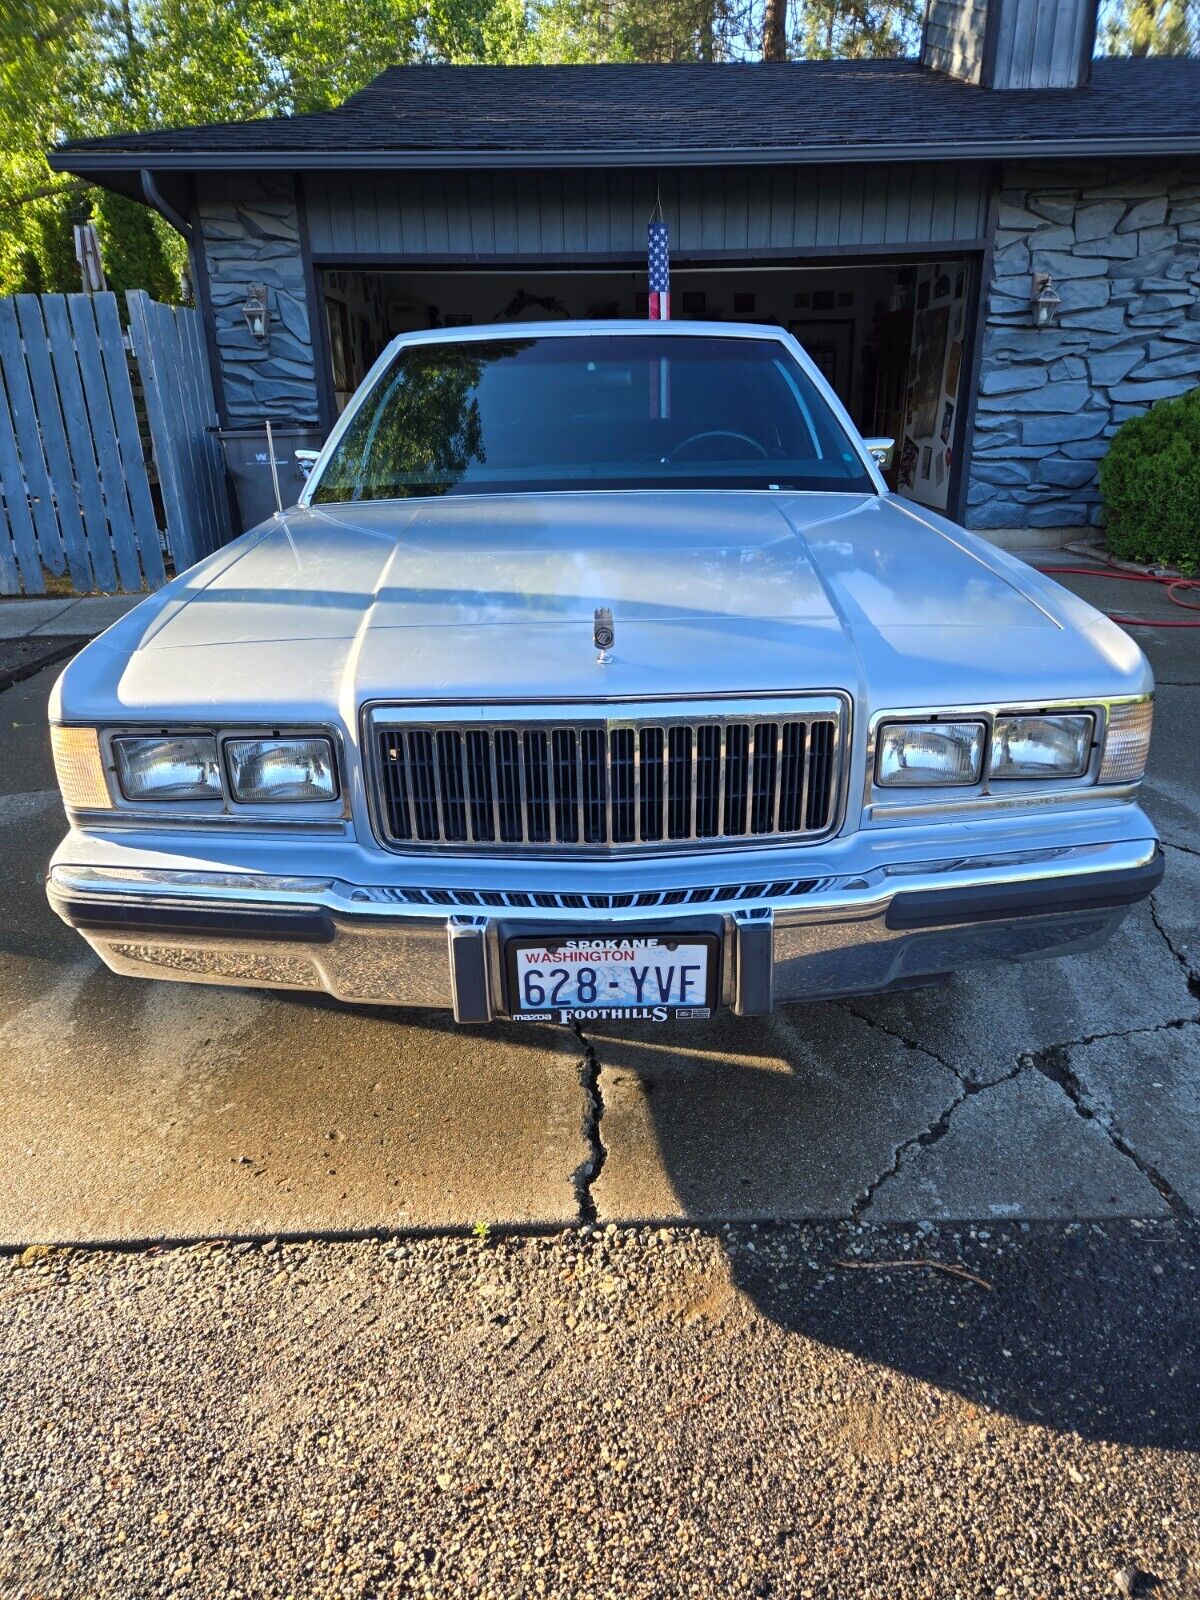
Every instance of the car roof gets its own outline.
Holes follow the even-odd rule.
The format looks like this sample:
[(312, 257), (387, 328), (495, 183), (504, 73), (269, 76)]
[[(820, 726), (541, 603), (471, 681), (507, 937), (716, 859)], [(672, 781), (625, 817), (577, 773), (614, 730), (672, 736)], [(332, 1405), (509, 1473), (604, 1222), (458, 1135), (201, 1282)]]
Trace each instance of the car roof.
[(423, 329), (396, 335), (389, 348), (418, 344), (500, 339), (554, 337), (603, 337), (664, 334), (673, 336), (772, 339), (790, 343), (790, 336), (778, 324), (765, 324), (637, 319), (580, 320), (515, 322), (478, 324), (461, 327)]

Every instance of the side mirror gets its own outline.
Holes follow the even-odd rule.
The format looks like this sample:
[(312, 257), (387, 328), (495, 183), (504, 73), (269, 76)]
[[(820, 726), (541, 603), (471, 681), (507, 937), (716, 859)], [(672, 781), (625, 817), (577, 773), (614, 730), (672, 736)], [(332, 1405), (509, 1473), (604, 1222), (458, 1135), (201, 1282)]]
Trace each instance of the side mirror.
[(881, 470), (886, 472), (892, 464), (895, 442), (893, 438), (879, 437), (872, 437), (864, 440), (867, 449)]
[(305, 479), (309, 476), (321, 452), (313, 449), (295, 449), (294, 454), (296, 460), (299, 464), (301, 473)]

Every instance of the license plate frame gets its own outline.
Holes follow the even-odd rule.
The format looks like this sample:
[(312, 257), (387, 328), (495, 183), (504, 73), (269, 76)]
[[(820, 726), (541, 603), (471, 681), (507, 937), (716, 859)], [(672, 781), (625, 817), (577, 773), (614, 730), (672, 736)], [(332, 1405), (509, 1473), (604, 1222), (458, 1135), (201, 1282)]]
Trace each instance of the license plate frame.
[[(711, 1020), (719, 1006), (723, 936), (709, 924), (704, 926), (608, 928), (598, 926), (548, 930), (523, 930), (506, 933), (503, 942), (503, 964), (506, 1016), (515, 1022), (552, 1021), (563, 1023), (607, 1021), (653, 1022)], [(652, 956), (655, 949), (671, 950), (680, 946), (702, 947), (707, 951), (705, 992), (693, 999), (630, 1005), (603, 1004), (598, 996), (594, 1004), (550, 1005), (527, 1009), (521, 999), (519, 952), (531, 949), (585, 951), (590, 943), (610, 948), (630, 946)], [(584, 964), (577, 955), (574, 963)]]

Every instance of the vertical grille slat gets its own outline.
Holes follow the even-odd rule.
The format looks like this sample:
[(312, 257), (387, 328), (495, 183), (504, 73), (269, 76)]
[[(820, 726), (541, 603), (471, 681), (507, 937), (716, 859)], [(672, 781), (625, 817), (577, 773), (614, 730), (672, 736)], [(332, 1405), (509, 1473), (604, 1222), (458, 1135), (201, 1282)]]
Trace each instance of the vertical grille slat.
[(583, 807), (582, 839), (588, 844), (601, 844), (607, 842), (607, 759), (608, 741), (603, 730), (584, 728), (579, 735), (581, 792)]
[(748, 799), (748, 832), (755, 835), (770, 833), (773, 829), (778, 790), (778, 754), (779, 726), (772, 723), (755, 724), (751, 779), (747, 787)]
[(437, 813), (435, 793), (432, 733), (426, 730), (412, 730), (408, 736), (408, 769), (410, 784), (410, 795), (414, 837), (424, 842), (438, 839)]
[(648, 842), (658, 842), (664, 837), (664, 798), (666, 786), (666, 766), (664, 752), (664, 733), (661, 727), (648, 727), (640, 730), (642, 788), (640, 826), (641, 840)]
[(610, 760), (609, 771), (609, 794), (610, 814), (609, 843), (624, 844), (635, 842), (637, 835), (636, 732), (631, 728), (613, 729), (609, 737)]
[(814, 772), (809, 785), (808, 804), (805, 816), (805, 827), (811, 831), (825, 827), (829, 808), (829, 794), (833, 761), (832, 727), (826, 723), (814, 723), (810, 730), (810, 741), (814, 754)]
[(499, 836), (504, 843), (519, 842), (525, 838), (520, 771), (520, 732), (512, 729), (495, 729), (492, 738), (494, 772), (496, 787)]
[(744, 835), (750, 774), (752, 725), (740, 722), (727, 730), (723, 763), (724, 785), (722, 832), (729, 837)]
[(523, 779), (527, 826), (526, 838), (532, 843), (548, 843), (552, 840), (553, 780), (553, 763), (548, 759), (547, 734), (541, 730), (531, 729), (526, 731), (522, 743)]
[(805, 768), (804, 752), (807, 727), (801, 723), (789, 723), (784, 726), (781, 761), (782, 777), (776, 832), (791, 834), (801, 829), (803, 779)]
[(450, 847), (599, 848), (686, 843), (752, 842), (826, 834), (836, 819), (840, 759), (840, 718), (827, 701), (820, 711), (792, 710), (774, 702), (756, 717), (714, 711), (681, 719), (639, 717), (559, 723), (498, 719), (490, 724), (427, 721), (379, 728), (376, 735), (377, 815), (383, 841), (399, 848), (438, 845)]
[(451, 842), (465, 842), (467, 838), (466, 804), (461, 755), (462, 741), (460, 734), (453, 730), (439, 730), (435, 736), (441, 837)]
[(490, 760), (490, 737), (486, 731), (472, 729), (467, 732), (468, 762), (467, 779), (473, 837), (478, 841), (491, 842), (495, 840), (492, 779)]

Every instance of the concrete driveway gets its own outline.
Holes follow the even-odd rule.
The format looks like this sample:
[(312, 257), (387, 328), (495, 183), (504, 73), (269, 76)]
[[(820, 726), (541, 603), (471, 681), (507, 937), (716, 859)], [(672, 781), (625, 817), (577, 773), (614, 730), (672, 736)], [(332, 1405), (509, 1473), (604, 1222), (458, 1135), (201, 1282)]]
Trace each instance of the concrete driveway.
[[(966, 972), (941, 991), (784, 1009), (771, 1018), (651, 1034), (605, 1025), (586, 1036), (508, 1026), (460, 1031), (436, 1015), (347, 1010), (318, 1000), (137, 982), (112, 976), (46, 908), (43, 869), (63, 825), (43, 725), (53, 667), (0, 693), (0, 832), (6, 864), (0, 937), (0, 1243), (108, 1241), (470, 1226), (477, 1222), (561, 1225), (575, 1220), (845, 1218), (875, 1221), (1151, 1216), (1200, 1210), (1200, 631), (1138, 629), (1158, 673), (1157, 727), (1147, 803), (1167, 841), (1168, 875), (1152, 903), (1137, 909), (1105, 951), (1072, 962)], [(1110, 609), (1134, 603), (1124, 585), (1083, 578), (1079, 590)], [(1143, 614), (1183, 615), (1138, 589), (1135, 602)]]

